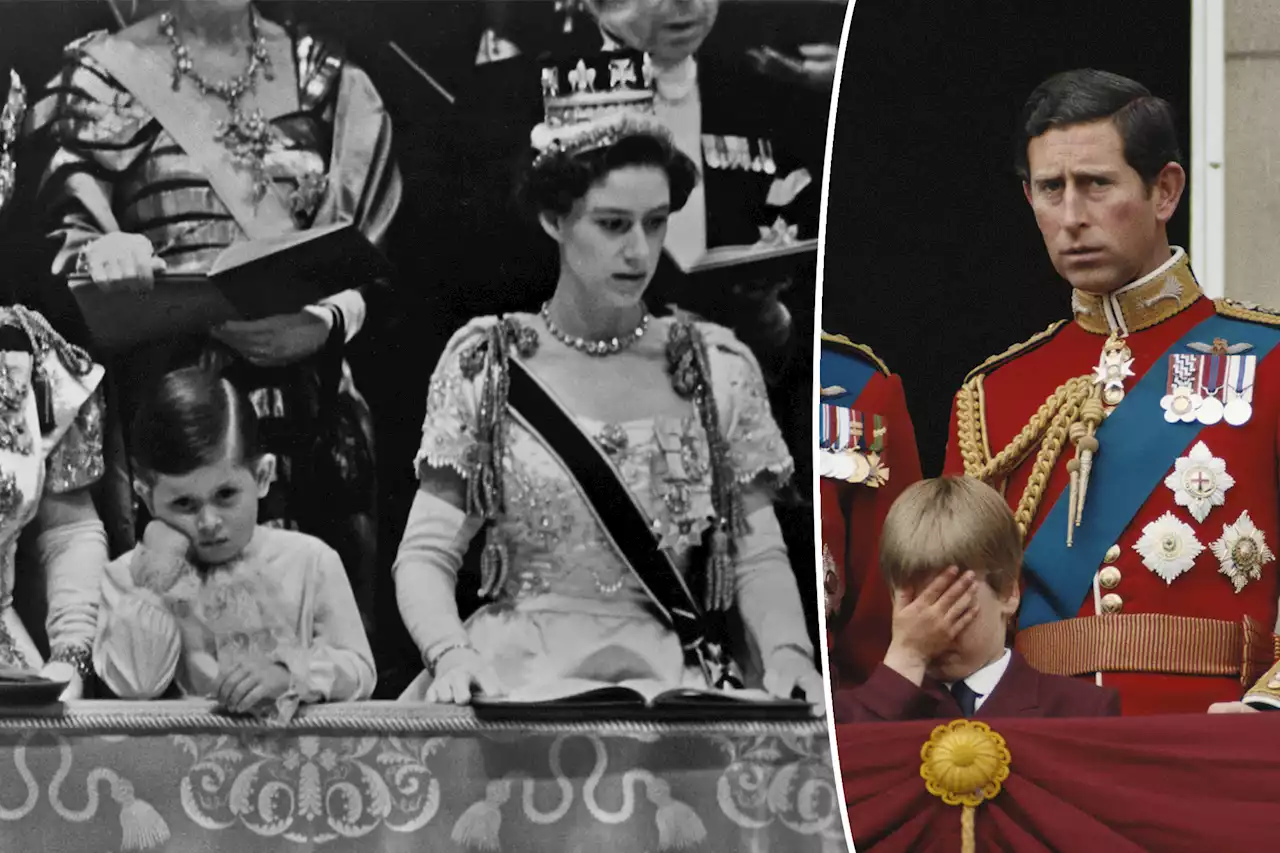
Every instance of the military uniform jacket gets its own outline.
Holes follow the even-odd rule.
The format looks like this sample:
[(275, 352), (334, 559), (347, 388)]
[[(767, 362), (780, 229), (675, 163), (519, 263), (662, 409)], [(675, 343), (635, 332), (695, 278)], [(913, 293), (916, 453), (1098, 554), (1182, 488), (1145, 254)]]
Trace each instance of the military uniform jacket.
[[(818, 418), (835, 407), (856, 413), (865, 434), (868, 421), (873, 432), (878, 418), (883, 432), (883, 446), (876, 462), (884, 477), (882, 483), (852, 482), (831, 475), (841, 473), (823, 464), (827, 476), (820, 476), (823, 566), (832, 688), (850, 687), (863, 683), (885, 656), (890, 640), (893, 613), (889, 590), (879, 568), (879, 532), (891, 504), (904, 489), (922, 478), (916, 442), (901, 382), (868, 348), (851, 343), (847, 338), (823, 333), (819, 373), (823, 393)], [(840, 387), (845, 393), (830, 393)]]
[[(1019, 436), (1068, 380), (1092, 373), (1111, 334), (1127, 348), (1127, 361), (1112, 359), (1126, 396), (1095, 432), (1098, 445), (1072, 548), (1065, 547), (1067, 514), (1052, 516), (1056, 501), (1070, 497), (1069, 463), (1080, 458), (1069, 433), (1053, 466), (1043, 465), (1043, 441), (1013, 455), (1012, 466), (985, 479), (1003, 488), (1028, 541), (1017, 646), (1041, 671), (1092, 678), (1121, 692), (1125, 714), (1203, 713), (1212, 702), (1236, 700), (1273, 661), (1279, 583), (1274, 551), (1280, 539), (1280, 354), (1259, 355), (1252, 375), (1252, 417), (1237, 427), (1224, 421), (1204, 426), (1169, 411), (1181, 406), (1165, 385), (1175, 384), (1170, 352), (1184, 360), (1210, 349), (1211, 339), (1194, 349), (1185, 344), (1206, 321), (1234, 317), (1232, 348), (1274, 336), (1279, 317), (1204, 298), (1180, 249), (1169, 265), (1105, 298), (1075, 292), (1075, 322), (1061, 322), (975, 370), (955, 400), (947, 453), (946, 473), (973, 475)], [(1091, 552), (1083, 542), (1091, 525), (1116, 531)], [(1032, 479), (1043, 488), (1039, 504), (1026, 500)], [(1150, 373), (1154, 396), (1141, 398), (1137, 387)], [(1070, 592), (1055, 598), (1044, 591), (1055, 587)], [(1229, 372), (1223, 356), (1211, 368)], [(1131, 490), (1131, 509), (1124, 510), (1124, 492)]]

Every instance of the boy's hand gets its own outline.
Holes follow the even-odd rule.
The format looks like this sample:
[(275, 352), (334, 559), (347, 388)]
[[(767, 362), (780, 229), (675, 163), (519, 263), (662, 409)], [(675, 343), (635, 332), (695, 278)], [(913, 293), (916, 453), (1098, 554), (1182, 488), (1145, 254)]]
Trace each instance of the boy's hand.
[(175, 528), (159, 520), (153, 520), (148, 523), (143, 536), (143, 545), (154, 552), (161, 555), (186, 557), (191, 547), (191, 542), (186, 536)]
[(289, 690), (291, 679), (290, 671), (280, 663), (267, 664), (243, 662), (223, 673), (215, 687), (215, 695), (219, 703), (230, 713), (250, 713), (263, 703), (272, 703)]
[(136, 586), (148, 588), (161, 595), (169, 591), (190, 568), (191, 552), (192, 545), (185, 535), (167, 524), (158, 520), (153, 520), (147, 525), (143, 538), (143, 550), (133, 559), (132, 570)]
[(954, 565), (938, 575), (921, 591), (901, 590), (895, 598), (891, 644), (884, 660), (886, 665), (917, 685), (921, 684), (928, 665), (949, 648), (960, 634), (973, 620), (977, 612), (977, 579), (972, 572), (961, 573)]

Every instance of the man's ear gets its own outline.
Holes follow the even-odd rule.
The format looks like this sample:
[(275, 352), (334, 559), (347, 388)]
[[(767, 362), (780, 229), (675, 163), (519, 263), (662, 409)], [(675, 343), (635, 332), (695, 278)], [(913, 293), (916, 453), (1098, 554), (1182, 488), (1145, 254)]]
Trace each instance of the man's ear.
[(1162, 224), (1167, 223), (1175, 213), (1185, 190), (1187, 181), (1185, 170), (1177, 162), (1170, 162), (1165, 165), (1157, 176), (1152, 185), (1152, 191), (1155, 195), (1157, 220)]

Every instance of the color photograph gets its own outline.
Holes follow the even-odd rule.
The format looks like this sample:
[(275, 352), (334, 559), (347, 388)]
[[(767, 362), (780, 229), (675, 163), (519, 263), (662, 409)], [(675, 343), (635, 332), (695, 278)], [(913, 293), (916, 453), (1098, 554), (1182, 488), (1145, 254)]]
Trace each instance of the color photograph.
[(820, 299), (818, 477), (834, 731), (853, 844), (866, 851), (1173, 851), (1244, 849), (1280, 827), (1269, 790), (1280, 753), (1280, 650), (1277, 628), (1280, 459), (1278, 455), (1280, 290), (1270, 269), (1277, 220), (1271, 128), (1280, 119), (1273, 95), (1280, 21), (1267, 5), (1217, 2), (1108, 4), (865, 3), (854, 8), (836, 110)]

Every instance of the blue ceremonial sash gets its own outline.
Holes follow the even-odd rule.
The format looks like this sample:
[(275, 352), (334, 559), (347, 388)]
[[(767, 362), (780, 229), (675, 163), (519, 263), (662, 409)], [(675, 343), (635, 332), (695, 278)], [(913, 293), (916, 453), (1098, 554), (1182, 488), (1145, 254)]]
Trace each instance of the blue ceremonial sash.
[(846, 389), (844, 393), (829, 397), (821, 397), (820, 403), (845, 407), (852, 407), (860, 394), (873, 376), (880, 372), (876, 366), (865, 359), (834, 347), (830, 348), (824, 345), (820, 354), (820, 384), (822, 388), (840, 386)]
[(1093, 578), (1108, 549), (1117, 542), (1145, 502), (1166, 476), (1175, 461), (1196, 441), (1203, 426), (1197, 422), (1170, 424), (1164, 420), (1160, 402), (1167, 389), (1169, 355), (1187, 351), (1186, 344), (1223, 338), (1233, 343), (1248, 342), (1254, 347), (1246, 353), (1257, 356), (1258, 365), (1280, 341), (1280, 328), (1214, 315), (1195, 326), (1154, 363), (1096, 432), (1101, 445), (1090, 475), (1085, 516), (1074, 532), (1073, 548), (1066, 547), (1066, 530), (1070, 491), (1064, 488), (1023, 555), (1025, 584), (1017, 627), (1023, 629), (1075, 617), (1092, 589)]

